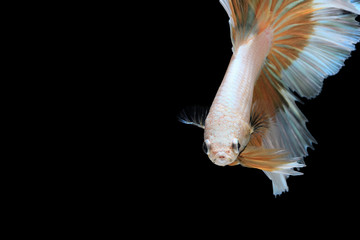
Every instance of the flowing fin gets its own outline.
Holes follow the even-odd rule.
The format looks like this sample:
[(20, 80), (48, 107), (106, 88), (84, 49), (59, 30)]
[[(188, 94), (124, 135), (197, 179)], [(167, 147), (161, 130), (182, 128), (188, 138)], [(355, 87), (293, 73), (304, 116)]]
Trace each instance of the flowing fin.
[(239, 155), (238, 159), (241, 165), (247, 167), (252, 168), (256, 168), (264, 171), (276, 173), (280, 173), (286, 175), (299, 175), (303, 174), (292, 169), (294, 168), (299, 168), (305, 166), (297, 162), (299, 160), (296, 158), (289, 158), (289, 154), (285, 151), (280, 149), (267, 149), (259, 147), (253, 147), (249, 146)]
[(250, 116), (251, 136), (250, 140), (248, 144), (250, 146), (262, 146), (262, 139), (267, 133), (269, 127), (270, 121), (270, 119), (268, 115), (258, 107), (258, 104), (254, 103), (252, 106), (251, 114)]
[[(233, 49), (236, 48), (246, 41), (253, 35), (259, 33), (265, 29), (265, 25), (261, 23), (265, 23), (270, 19), (265, 19), (271, 15), (262, 13), (269, 10), (268, 5), (269, 5), (268, 1), (254, 1), (230, 0), (220, 0), (220, 2), (224, 8), (230, 18), (229, 22), (231, 34), (231, 38), (233, 45)], [(258, 21), (260, 17), (263, 21)]]
[(297, 92), (300, 96), (308, 98), (316, 97), (321, 91), (324, 79), (335, 74), (344, 66), (344, 62), (350, 55), (351, 51), (355, 50), (355, 44), (360, 40), (360, 29), (357, 21), (355, 21), (355, 15), (351, 13), (347, 13), (335, 8), (329, 8), (327, 9), (320, 9), (313, 13), (312, 20), (317, 23), (314, 27), (314, 32), (308, 40), (307, 45), (299, 55), (299, 56), (288, 68), (283, 70), (282, 75), (282, 82), (292, 90)]
[(288, 191), (288, 187), (286, 182), (286, 178), (291, 175), (294, 176), (303, 174), (294, 170), (294, 168), (300, 168), (306, 165), (299, 163), (298, 158), (293, 158), (289, 157), (289, 153), (283, 150), (275, 149), (267, 149), (259, 147), (255, 147), (249, 146), (244, 150), (238, 158), (232, 165), (240, 164), (245, 167), (256, 168), (264, 171), (264, 172), (272, 181), (273, 189), (273, 193), (275, 196), (280, 195), (283, 191)]
[(208, 108), (203, 107), (199, 106), (192, 106), (194, 107), (189, 107), (181, 111), (178, 116), (178, 120), (182, 123), (192, 125), (205, 129), (205, 120), (209, 111)]
[(357, 10), (356, 14), (360, 15), (360, 0), (352, 0), (351, 2)]
[[(360, 39), (360, 30), (355, 14), (360, 14), (360, 0), (272, 0), (267, 1), (255, 0), (220, 0), (229, 16), (232, 42), (235, 49), (254, 34), (259, 34), (262, 30), (267, 28), (273, 31), (273, 43), (258, 79), (254, 88), (253, 103), (257, 103), (257, 108), (270, 119), (269, 126), (265, 134), (256, 136), (256, 141), (251, 141), (250, 145), (260, 146), (265, 149), (281, 149), (287, 152), (290, 159), (297, 159), (298, 164), (303, 164), (303, 157), (308, 156), (307, 149), (317, 142), (306, 128), (307, 120), (295, 103), (299, 100), (293, 92), (302, 97), (311, 98), (316, 97), (321, 91), (324, 79), (337, 73), (355, 48), (354, 46)], [(272, 180), (275, 195), (288, 190), (286, 183), (286, 177), (290, 174), (263, 168), (264, 173)]]
[(358, 14), (359, 16), (360, 12), (360, 1), (358, 0), (314, 0), (314, 3), (319, 5), (317, 5), (317, 7), (326, 8), (334, 8), (341, 9)]
[(275, 196), (280, 195), (284, 192), (287, 192), (289, 189), (286, 180), (287, 177), (283, 174), (276, 173), (272, 172), (264, 171), (265, 174), (271, 181), (272, 179), (273, 193)]

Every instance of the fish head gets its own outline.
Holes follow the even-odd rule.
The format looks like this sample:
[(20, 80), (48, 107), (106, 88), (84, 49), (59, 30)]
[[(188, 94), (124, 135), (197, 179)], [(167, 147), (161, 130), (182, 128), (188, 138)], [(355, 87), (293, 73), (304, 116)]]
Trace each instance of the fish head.
[(203, 149), (213, 163), (219, 166), (225, 166), (230, 164), (234, 162), (236, 159), (239, 153), (239, 145), (237, 139), (234, 139), (233, 143), (230, 144), (232, 145), (217, 142), (211, 143), (210, 139), (206, 139), (203, 144)]
[[(205, 139), (203, 145), (203, 149), (213, 163), (219, 166), (224, 166), (232, 164), (237, 159), (239, 155), (245, 148), (249, 141), (250, 137), (250, 129), (228, 128), (225, 127), (221, 129), (213, 131), (206, 131), (207, 129), (205, 127)], [(226, 130), (231, 129), (231, 131)]]

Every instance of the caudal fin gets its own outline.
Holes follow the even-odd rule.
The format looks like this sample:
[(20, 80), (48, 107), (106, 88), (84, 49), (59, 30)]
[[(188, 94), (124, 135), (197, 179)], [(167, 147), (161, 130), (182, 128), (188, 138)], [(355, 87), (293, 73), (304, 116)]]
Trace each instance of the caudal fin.
[(359, 16), (360, 14), (360, 0), (353, 0), (351, 1), (353, 5), (354, 5), (357, 10), (356, 14), (357, 13)]
[(358, 14), (359, 16), (360, 12), (360, 1), (358, 0), (314, 0), (314, 4), (318, 4), (319, 7), (324, 8), (334, 8), (341, 9)]

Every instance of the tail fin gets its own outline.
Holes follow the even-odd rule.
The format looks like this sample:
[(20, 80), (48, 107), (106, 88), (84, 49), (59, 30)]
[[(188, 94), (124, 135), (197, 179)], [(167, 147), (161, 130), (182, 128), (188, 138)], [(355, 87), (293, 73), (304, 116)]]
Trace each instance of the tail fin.
[(253, 34), (257, 34), (261, 32), (265, 29), (268, 24), (270, 15), (266, 12), (269, 11), (269, 1), (259, 1), (225, 0), (220, 0), (220, 2), (228, 14), (230, 19), (229, 23), (230, 25), (232, 43), (234, 48), (236, 48), (241, 45), (244, 41), (248, 40)]
[[(299, 164), (303, 163), (303, 157), (307, 156), (307, 148), (316, 142), (306, 127), (307, 118), (301, 113), (296, 103), (298, 99), (294, 92), (301, 97), (312, 98), (316, 97), (321, 91), (324, 79), (337, 73), (355, 48), (355, 44), (360, 41), (360, 30), (355, 14), (360, 14), (360, 0), (274, 0), (270, 1), (254, 0), (220, 0), (230, 18), (231, 38), (235, 49), (254, 34), (258, 34), (267, 27), (273, 31), (273, 44), (265, 62), (254, 89), (253, 101), (261, 111), (272, 119), (269, 128), (259, 141), (257, 137), (256, 146), (268, 149), (282, 149), (289, 153), (290, 158), (299, 160)], [(266, 174), (273, 182), (275, 192), (287, 191), (285, 173), (272, 170), (264, 170)]]
[(359, 15), (360, 15), (360, 0), (352, 0), (351, 2), (357, 10), (357, 12), (354, 12)]
[(315, 5), (316, 4), (318, 4), (319, 7), (324, 8), (334, 8), (341, 9), (358, 14), (359, 16), (360, 12), (360, 0), (314, 0)]

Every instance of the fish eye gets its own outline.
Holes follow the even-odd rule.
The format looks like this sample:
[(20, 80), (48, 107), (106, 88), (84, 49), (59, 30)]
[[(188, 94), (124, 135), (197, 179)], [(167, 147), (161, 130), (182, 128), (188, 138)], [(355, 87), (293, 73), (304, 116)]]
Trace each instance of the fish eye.
[(232, 143), (232, 147), (235, 153), (238, 153), (236, 154), (240, 153), (240, 150), (241, 146), (238, 140), (239, 139), (234, 139)]
[(204, 141), (202, 147), (204, 152), (208, 155), (209, 154), (210, 146), (210, 142), (208, 139)]

